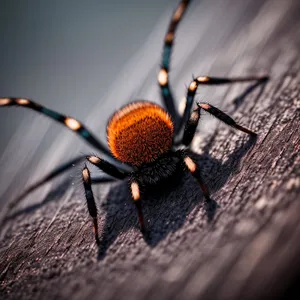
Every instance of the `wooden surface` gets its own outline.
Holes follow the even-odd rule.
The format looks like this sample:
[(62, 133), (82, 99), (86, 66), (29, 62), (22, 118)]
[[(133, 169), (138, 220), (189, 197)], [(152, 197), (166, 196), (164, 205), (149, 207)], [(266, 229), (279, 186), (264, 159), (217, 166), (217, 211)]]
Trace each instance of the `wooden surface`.
[[(193, 3), (179, 32), (178, 43), (178, 56), (174, 57), (175, 70), (172, 74), (174, 85), (188, 83), (192, 75), (226, 75), (271, 74), (271, 79), (266, 85), (255, 87), (246, 97), (240, 97), (252, 84), (242, 84), (224, 88), (205, 87), (198, 97), (217, 105), (242, 123), (260, 134), (256, 143), (204, 114), (192, 148), (218, 207), (213, 215), (205, 209), (200, 188), (191, 176), (184, 174), (180, 183), (160, 193), (147, 194), (143, 205), (146, 219), (151, 231), (151, 239), (145, 241), (139, 232), (135, 209), (130, 201), (126, 181), (96, 186), (94, 190), (100, 207), (99, 226), (102, 241), (100, 249), (95, 245), (78, 174), (81, 166), (76, 166), (75, 177), (63, 176), (31, 194), (7, 219), (1, 229), (0, 268), (0, 299), (200, 299), (279, 299), (292, 297), (292, 291), (296, 291), (300, 272), (300, 180), (299, 176), (300, 120), (299, 86), (300, 82), (300, 2), (296, 0), (243, 1), (233, 0), (207, 1)], [(12, 177), (1, 175), (1, 203), (7, 203), (21, 192), (17, 187), (24, 187), (46, 172), (51, 166), (78, 154), (78, 147), (66, 148), (79, 140), (70, 142), (62, 135), (55, 153), (47, 153), (38, 162), (34, 162), (29, 154), (28, 162), (21, 161), (18, 171), (11, 162)], [(155, 86), (155, 72), (151, 69), (152, 79), (151, 87)], [(16, 142), (26, 140), (19, 131)], [(92, 125), (99, 126), (96, 121)]]

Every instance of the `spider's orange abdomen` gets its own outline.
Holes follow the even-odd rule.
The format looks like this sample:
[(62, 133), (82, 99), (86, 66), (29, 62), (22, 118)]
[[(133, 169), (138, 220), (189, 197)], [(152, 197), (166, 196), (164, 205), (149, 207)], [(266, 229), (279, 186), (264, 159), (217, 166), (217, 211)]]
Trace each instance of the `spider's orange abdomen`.
[(108, 144), (113, 155), (119, 160), (125, 163), (129, 163), (133, 165), (137, 166), (154, 161), (157, 157), (166, 152), (171, 148), (172, 144), (174, 126), (170, 117), (166, 111), (158, 105), (148, 102), (139, 101), (127, 105), (113, 115), (108, 124), (107, 131)]

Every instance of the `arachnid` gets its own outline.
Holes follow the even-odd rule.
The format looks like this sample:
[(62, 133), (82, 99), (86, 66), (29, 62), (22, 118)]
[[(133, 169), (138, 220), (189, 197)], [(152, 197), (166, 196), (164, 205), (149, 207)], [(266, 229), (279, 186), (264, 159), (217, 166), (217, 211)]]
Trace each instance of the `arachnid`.
[[(266, 80), (267, 76), (259, 77), (255, 76), (239, 78), (220, 78), (204, 76), (199, 76), (192, 80), (188, 87), (184, 112), (180, 115), (176, 107), (169, 82), (170, 60), (176, 29), (190, 2), (186, 0), (181, 0), (171, 19), (164, 41), (162, 61), (158, 77), (164, 108), (148, 101), (134, 101), (115, 112), (108, 122), (107, 129), (107, 136), (109, 149), (96, 138), (82, 123), (71, 117), (65, 116), (28, 99), (20, 98), (0, 98), (0, 106), (20, 106), (34, 110), (62, 124), (78, 134), (87, 142), (110, 159), (106, 160), (99, 156), (87, 156), (83, 158), (89, 162), (112, 177), (121, 180), (128, 178), (133, 202), (137, 209), (141, 230), (145, 231), (145, 227), (141, 203), (141, 189), (145, 186), (154, 186), (163, 183), (182, 170), (189, 170), (198, 181), (207, 202), (211, 201), (209, 193), (197, 165), (182, 147), (189, 147), (193, 139), (200, 117), (201, 109), (213, 115), (228, 125), (255, 137), (254, 132), (238, 124), (230, 117), (215, 107), (207, 103), (197, 103), (196, 107), (192, 109), (196, 91), (199, 85), (216, 85), (257, 80), (262, 81)], [(93, 182), (88, 167), (85, 165), (82, 171), (82, 177), (89, 214), (93, 220), (96, 241), (98, 242), (97, 210), (92, 189)], [(60, 174), (71, 167), (73, 163), (83, 159), (79, 157), (65, 164), (48, 175), (36, 184), (28, 189), (24, 195), (43, 183)], [(16, 205), (17, 201), (11, 204)]]

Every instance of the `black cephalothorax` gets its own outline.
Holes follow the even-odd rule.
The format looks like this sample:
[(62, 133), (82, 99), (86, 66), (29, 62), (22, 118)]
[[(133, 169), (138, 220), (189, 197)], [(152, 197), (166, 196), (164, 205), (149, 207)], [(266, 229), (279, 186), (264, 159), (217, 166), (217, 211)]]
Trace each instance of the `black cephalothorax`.
[(179, 150), (180, 151), (170, 151), (163, 155), (153, 162), (146, 164), (142, 166), (135, 172), (133, 172), (131, 176), (133, 180), (137, 181), (140, 186), (148, 187), (146, 186), (162, 186), (171, 181), (175, 178), (186, 169), (183, 158), (184, 152)]

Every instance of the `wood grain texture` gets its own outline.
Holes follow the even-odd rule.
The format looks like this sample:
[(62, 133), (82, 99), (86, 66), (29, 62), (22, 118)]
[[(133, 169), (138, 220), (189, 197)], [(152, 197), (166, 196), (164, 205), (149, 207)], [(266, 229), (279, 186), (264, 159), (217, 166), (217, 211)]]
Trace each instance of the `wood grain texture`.
[[(188, 83), (192, 75), (226, 75), (271, 74), (271, 80), (265, 85), (255, 87), (245, 97), (241, 96), (252, 85), (240, 84), (223, 88), (205, 87), (200, 95), (203, 100), (214, 104), (220, 99), (218, 106), (244, 125), (260, 133), (256, 143), (243, 134), (238, 133), (203, 114), (198, 134), (193, 143), (193, 151), (218, 206), (209, 223), (200, 187), (189, 174), (183, 174), (180, 183), (158, 193), (148, 193), (143, 204), (146, 219), (151, 231), (151, 239), (145, 241), (139, 231), (135, 209), (130, 200), (127, 182), (120, 182), (96, 186), (94, 190), (100, 207), (99, 226), (102, 240), (100, 250), (95, 244), (84, 201), (82, 187), (67, 175), (48, 184), (34, 193), (10, 215), (1, 230), (0, 265), (0, 299), (245, 299), (288, 298), (297, 285), (300, 272), (300, 198), (300, 102), (299, 98), (300, 80), (300, 1), (294, 0), (239, 1), (235, 0), (207, 1), (192, 4), (178, 37), (179, 57), (174, 57), (175, 70), (172, 79), (175, 84), (183, 80)], [(27, 184), (20, 173), (32, 180), (44, 174), (45, 166), (58, 164), (69, 142), (65, 140), (49, 162), (50, 152), (38, 163), (31, 163), (27, 170), (14, 170), (14, 180), (1, 180), (1, 202), (9, 201), (19, 193), (14, 184), (21, 186)], [(182, 46), (185, 37), (196, 41), (190, 48)], [(199, 33), (190, 30), (194, 21), (199, 25)], [(78, 154), (74, 148), (69, 156)]]

